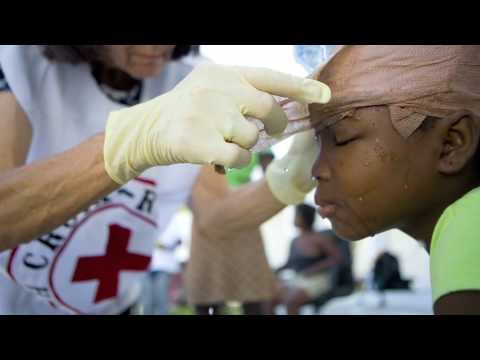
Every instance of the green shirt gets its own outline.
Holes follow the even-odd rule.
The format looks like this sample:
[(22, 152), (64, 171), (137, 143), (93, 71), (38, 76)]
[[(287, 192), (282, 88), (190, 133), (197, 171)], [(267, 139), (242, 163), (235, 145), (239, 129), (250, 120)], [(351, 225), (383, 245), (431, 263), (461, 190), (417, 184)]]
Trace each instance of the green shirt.
[(480, 188), (476, 188), (448, 207), (443, 213), (435, 227), (432, 238), (430, 250), (430, 267), (433, 297), (434, 302), (444, 295), (457, 291), (468, 290), (480, 290)]

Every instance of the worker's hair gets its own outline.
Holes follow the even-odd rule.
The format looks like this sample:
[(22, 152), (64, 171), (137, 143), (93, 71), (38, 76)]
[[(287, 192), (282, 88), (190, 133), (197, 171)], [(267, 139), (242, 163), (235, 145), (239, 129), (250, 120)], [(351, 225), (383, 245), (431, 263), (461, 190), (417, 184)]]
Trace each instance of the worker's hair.
[[(105, 45), (41, 45), (40, 47), (44, 55), (51, 61), (75, 64), (82, 63), (93, 63), (102, 60)], [(194, 54), (199, 54), (199, 45), (176, 45), (172, 55), (173, 60), (179, 59), (191, 53)]]

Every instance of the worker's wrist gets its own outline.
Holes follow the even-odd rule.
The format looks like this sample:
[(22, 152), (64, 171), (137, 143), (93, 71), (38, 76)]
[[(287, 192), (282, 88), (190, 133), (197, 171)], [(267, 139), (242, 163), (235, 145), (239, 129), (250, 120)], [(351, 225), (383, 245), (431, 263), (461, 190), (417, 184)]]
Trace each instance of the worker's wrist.
[(137, 162), (138, 153), (134, 142), (139, 140), (138, 128), (139, 124), (135, 126), (127, 126), (132, 123), (129, 112), (131, 109), (122, 110), (111, 112), (107, 121), (105, 132), (105, 140), (103, 149), (105, 169), (107, 173), (117, 184), (122, 185), (139, 175), (145, 169), (141, 169)]

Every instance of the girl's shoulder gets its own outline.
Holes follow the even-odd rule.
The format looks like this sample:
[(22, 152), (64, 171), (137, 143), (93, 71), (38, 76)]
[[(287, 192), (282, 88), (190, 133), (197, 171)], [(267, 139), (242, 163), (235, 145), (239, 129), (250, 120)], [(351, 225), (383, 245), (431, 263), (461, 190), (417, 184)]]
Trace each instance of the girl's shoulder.
[(438, 221), (433, 234), (430, 249), (430, 265), (433, 294), (434, 301), (447, 293), (464, 290), (480, 289), (480, 268), (478, 261), (480, 257), (480, 223), (479, 219), (480, 209), (480, 187), (468, 193), (447, 208)]

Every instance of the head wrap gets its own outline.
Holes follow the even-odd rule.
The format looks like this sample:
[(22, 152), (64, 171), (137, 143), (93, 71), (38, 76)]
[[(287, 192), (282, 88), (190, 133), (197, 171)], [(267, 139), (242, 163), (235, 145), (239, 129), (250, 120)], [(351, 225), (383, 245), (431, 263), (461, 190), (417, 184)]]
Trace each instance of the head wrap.
[(383, 105), (388, 107), (393, 127), (405, 138), (412, 134), (428, 116), (443, 118), (470, 115), (478, 124), (480, 120), (480, 46), (470, 45), (451, 46), (447, 45), (358, 45), (353, 46), (342, 46), (330, 60), (315, 73), (315, 78), (329, 85), (332, 91), (332, 101), (325, 105), (310, 105), (310, 111), (315, 113), (311, 125), (317, 129), (329, 126), (350, 115), (358, 108)]

